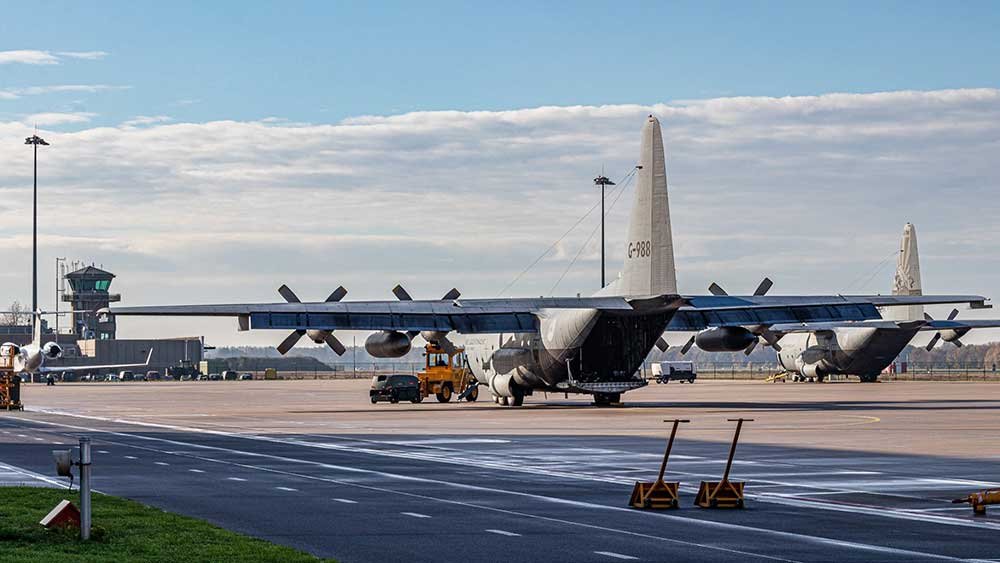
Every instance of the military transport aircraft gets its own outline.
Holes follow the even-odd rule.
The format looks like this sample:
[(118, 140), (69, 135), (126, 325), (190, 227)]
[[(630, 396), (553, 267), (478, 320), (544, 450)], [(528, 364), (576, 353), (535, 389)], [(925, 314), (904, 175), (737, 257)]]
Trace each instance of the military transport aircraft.
[(342, 351), (329, 337), (335, 329), (377, 331), (366, 340), (366, 349), (375, 356), (400, 357), (410, 350), (411, 341), (418, 333), (431, 340), (445, 339), (451, 331), (467, 335), (464, 343), (470, 366), (480, 384), (488, 386), (498, 403), (517, 406), (535, 390), (592, 394), (598, 406), (619, 401), (621, 393), (644, 386), (647, 382), (636, 375), (639, 367), (666, 328), (704, 332), (702, 340), (736, 351), (747, 347), (747, 338), (771, 338), (770, 327), (781, 324), (880, 320), (879, 307), (967, 302), (973, 308), (989, 307), (984, 297), (972, 295), (917, 296), (855, 296), (833, 295), (783, 296), (678, 295), (671, 232), (663, 141), (659, 121), (650, 115), (642, 129), (635, 195), (625, 247), (624, 267), (620, 277), (592, 297), (462, 299), (454, 290), (440, 300), (414, 300), (401, 298), (395, 301), (342, 301), (345, 292), (336, 290), (326, 302), (305, 303), (290, 293), (284, 303), (115, 307), (101, 312), (116, 315), (236, 316), (240, 330), (261, 329), (291, 330), (285, 350), (303, 335)]
[[(946, 320), (935, 320), (925, 313), (921, 305), (886, 308), (885, 319), (855, 321), (811, 322), (787, 324), (779, 322), (767, 328), (772, 342), (764, 342), (774, 346), (780, 366), (795, 378), (821, 381), (829, 375), (837, 374), (858, 376), (862, 382), (874, 382), (882, 371), (891, 364), (919, 331), (937, 331), (925, 348), (930, 351), (940, 339), (962, 347), (961, 337), (974, 328), (1000, 328), (1000, 320), (978, 320), (956, 321), (958, 310), (954, 309)], [(915, 227), (908, 222), (904, 227), (893, 286), (892, 294), (899, 296), (918, 296), (922, 294), (919, 260)], [(713, 284), (712, 292), (723, 290)], [(756, 341), (749, 343), (747, 350), (751, 350)]]

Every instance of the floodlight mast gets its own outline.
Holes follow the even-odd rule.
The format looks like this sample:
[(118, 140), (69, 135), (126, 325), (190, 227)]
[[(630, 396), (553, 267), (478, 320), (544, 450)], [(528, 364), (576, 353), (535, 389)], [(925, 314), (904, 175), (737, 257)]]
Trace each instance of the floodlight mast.
[(594, 184), (601, 186), (601, 288), (606, 287), (605, 274), (605, 194), (606, 186), (611, 185), (617, 185), (603, 174), (594, 179)]
[(38, 272), (37, 263), (37, 157), (39, 145), (47, 146), (50, 144), (36, 134), (25, 139), (25, 145), (33, 145), (33, 151), (34, 155), (33, 162), (33, 238), (32, 242), (33, 258), (32, 297), (32, 320), (38, 311), (38, 281), (37, 276)]

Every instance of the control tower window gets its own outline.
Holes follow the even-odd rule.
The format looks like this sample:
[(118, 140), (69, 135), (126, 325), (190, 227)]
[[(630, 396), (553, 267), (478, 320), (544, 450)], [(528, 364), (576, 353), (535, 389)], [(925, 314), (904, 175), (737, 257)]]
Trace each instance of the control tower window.
[(95, 282), (95, 290), (100, 291), (108, 291), (110, 284), (110, 280), (101, 280)]

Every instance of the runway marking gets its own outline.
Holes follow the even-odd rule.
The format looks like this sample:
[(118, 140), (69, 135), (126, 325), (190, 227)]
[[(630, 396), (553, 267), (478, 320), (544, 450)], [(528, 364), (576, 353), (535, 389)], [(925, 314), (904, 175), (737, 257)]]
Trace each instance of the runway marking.
[(416, 518), (420, 518), (424, 519), (428, 518), (432, 518), (431, 516), (424, 514), (412, 512), (400, 512), (400, 514)]
[(126, 455), (122, 457), (126, 458), (124, 459), (134, 460), (138, 459), (136, 456)]
[(35, 436), (34, 440), (39, 441), (44, 441), (44, 438), (36, 437)]
[(158, 461), (157, 461), (153, 463), (160, 466), (169, 466), (169, 463)]
[(228, 477), (227, 480), (239, 482), (246, 482), (247, 480), (243, 478), (235, 477)]
[(498, 529), (486, 529), (485, 532), (510, 537), (521, 537), (521, 534), (516, 533)]
[(205, 473), (205, 471), (198, 469), (190, 469), (187, 471), (191, 472), (196, 473)]
[(28, 438), (28, 436), (24, 434), (17, 434), (18, 437), (27, 438)]
[[(778, 530), (660, 513), (636, 512), (632, 509), (534, 494), (417, 477), (288, 457), (108, 430), (33, 419), (34, 423), (200, 449), (301, 464), (353, 473), (375, 475), (398, 480), (426, 483), (472, 491), (523, 497), (553, 503), (593, 509), (616, 511), (713, 528), (765, 535), (829, 547), (831, 546), (913, 558), (917, 557), (951, 561), (968, 561), (964, 559), (940, 554), (909, 550)], [(209, 462), (359, 488), (529, 518), (606, 531), (632, 536), (779, 561), (795, 561), (789, 559), (706, 544), (583, 523), (466, 502), (423, 495), (339, 479), (317, 476), (188, 454), (174, 454)], [(927, 515), (916, 515), (893, 511), (892, 517), (919, 521), (951, 524), (990, 529), (1000, 529), (1000, 524), (970, 521)], [(196, 433), (203, 433), (283, 444), (308, 446), (312, 443), (250, 435), (176, 427), (172, 429)], [(831, 506), (831, 510), (880, 515), (891, 510), (883, 507)], [(49, 411), (39, 411), (63, 416), (138, 425), (161, 426), (124, 420)], [(788, 505), (815, 508), (819, 504), (789, 499)], [(163, 453), (169, 453), (155, 448), (112, 442), (119, 445)], [(353, 448), (345, 448), (341, 451), (366, 452)], [(533, 468), (520, 471), (537, 473)]]
[(626, 555), (613, 552), (601, 551), (594, 551), (595, 554), (601, 555), (617, 559), (624, 560), (636, 560), (639, 558), (632, 556)]
[(102, 454), (106, 454), (110, 453), (109, 451), (105, 450), (99, 450), (96, 452)]
[(5, 473), (18, 474), (52, 485), (62, 488), (65, 487), (65, 483), (34, 472), (29, 470), (5, 463), (0, 463), (0, 469), (5, 470)]
[(349, 504), (358, 504), (358, 502), (353, 500), (341, 498), (335, 498), (331, 499), (333, 500), (340, 503)]
[(275, 489), (288, 492), (298, 492), (298, 489), (288, 487), (280, 486), (276, 486)]

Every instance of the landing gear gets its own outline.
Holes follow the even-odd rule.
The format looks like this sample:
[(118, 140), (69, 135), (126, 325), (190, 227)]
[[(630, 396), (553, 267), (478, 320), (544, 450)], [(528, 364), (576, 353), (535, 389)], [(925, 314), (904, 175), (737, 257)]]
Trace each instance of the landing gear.
[(619, 393), (594, 393), (594, 405), (599, 406), (610, 406), (611, 404), (620, 403), (621, 394)]
[(477, 401), (478, 397), (478, 387), (473, 387), (468, 393), (465, 398), (467, 402), (473, 402)]
[(509, 406), (519, 407), (523, 405), (524, 398), (524, 394), (519, 389), (515, 388), (511, 390), (513, 396), (508, 399)]

